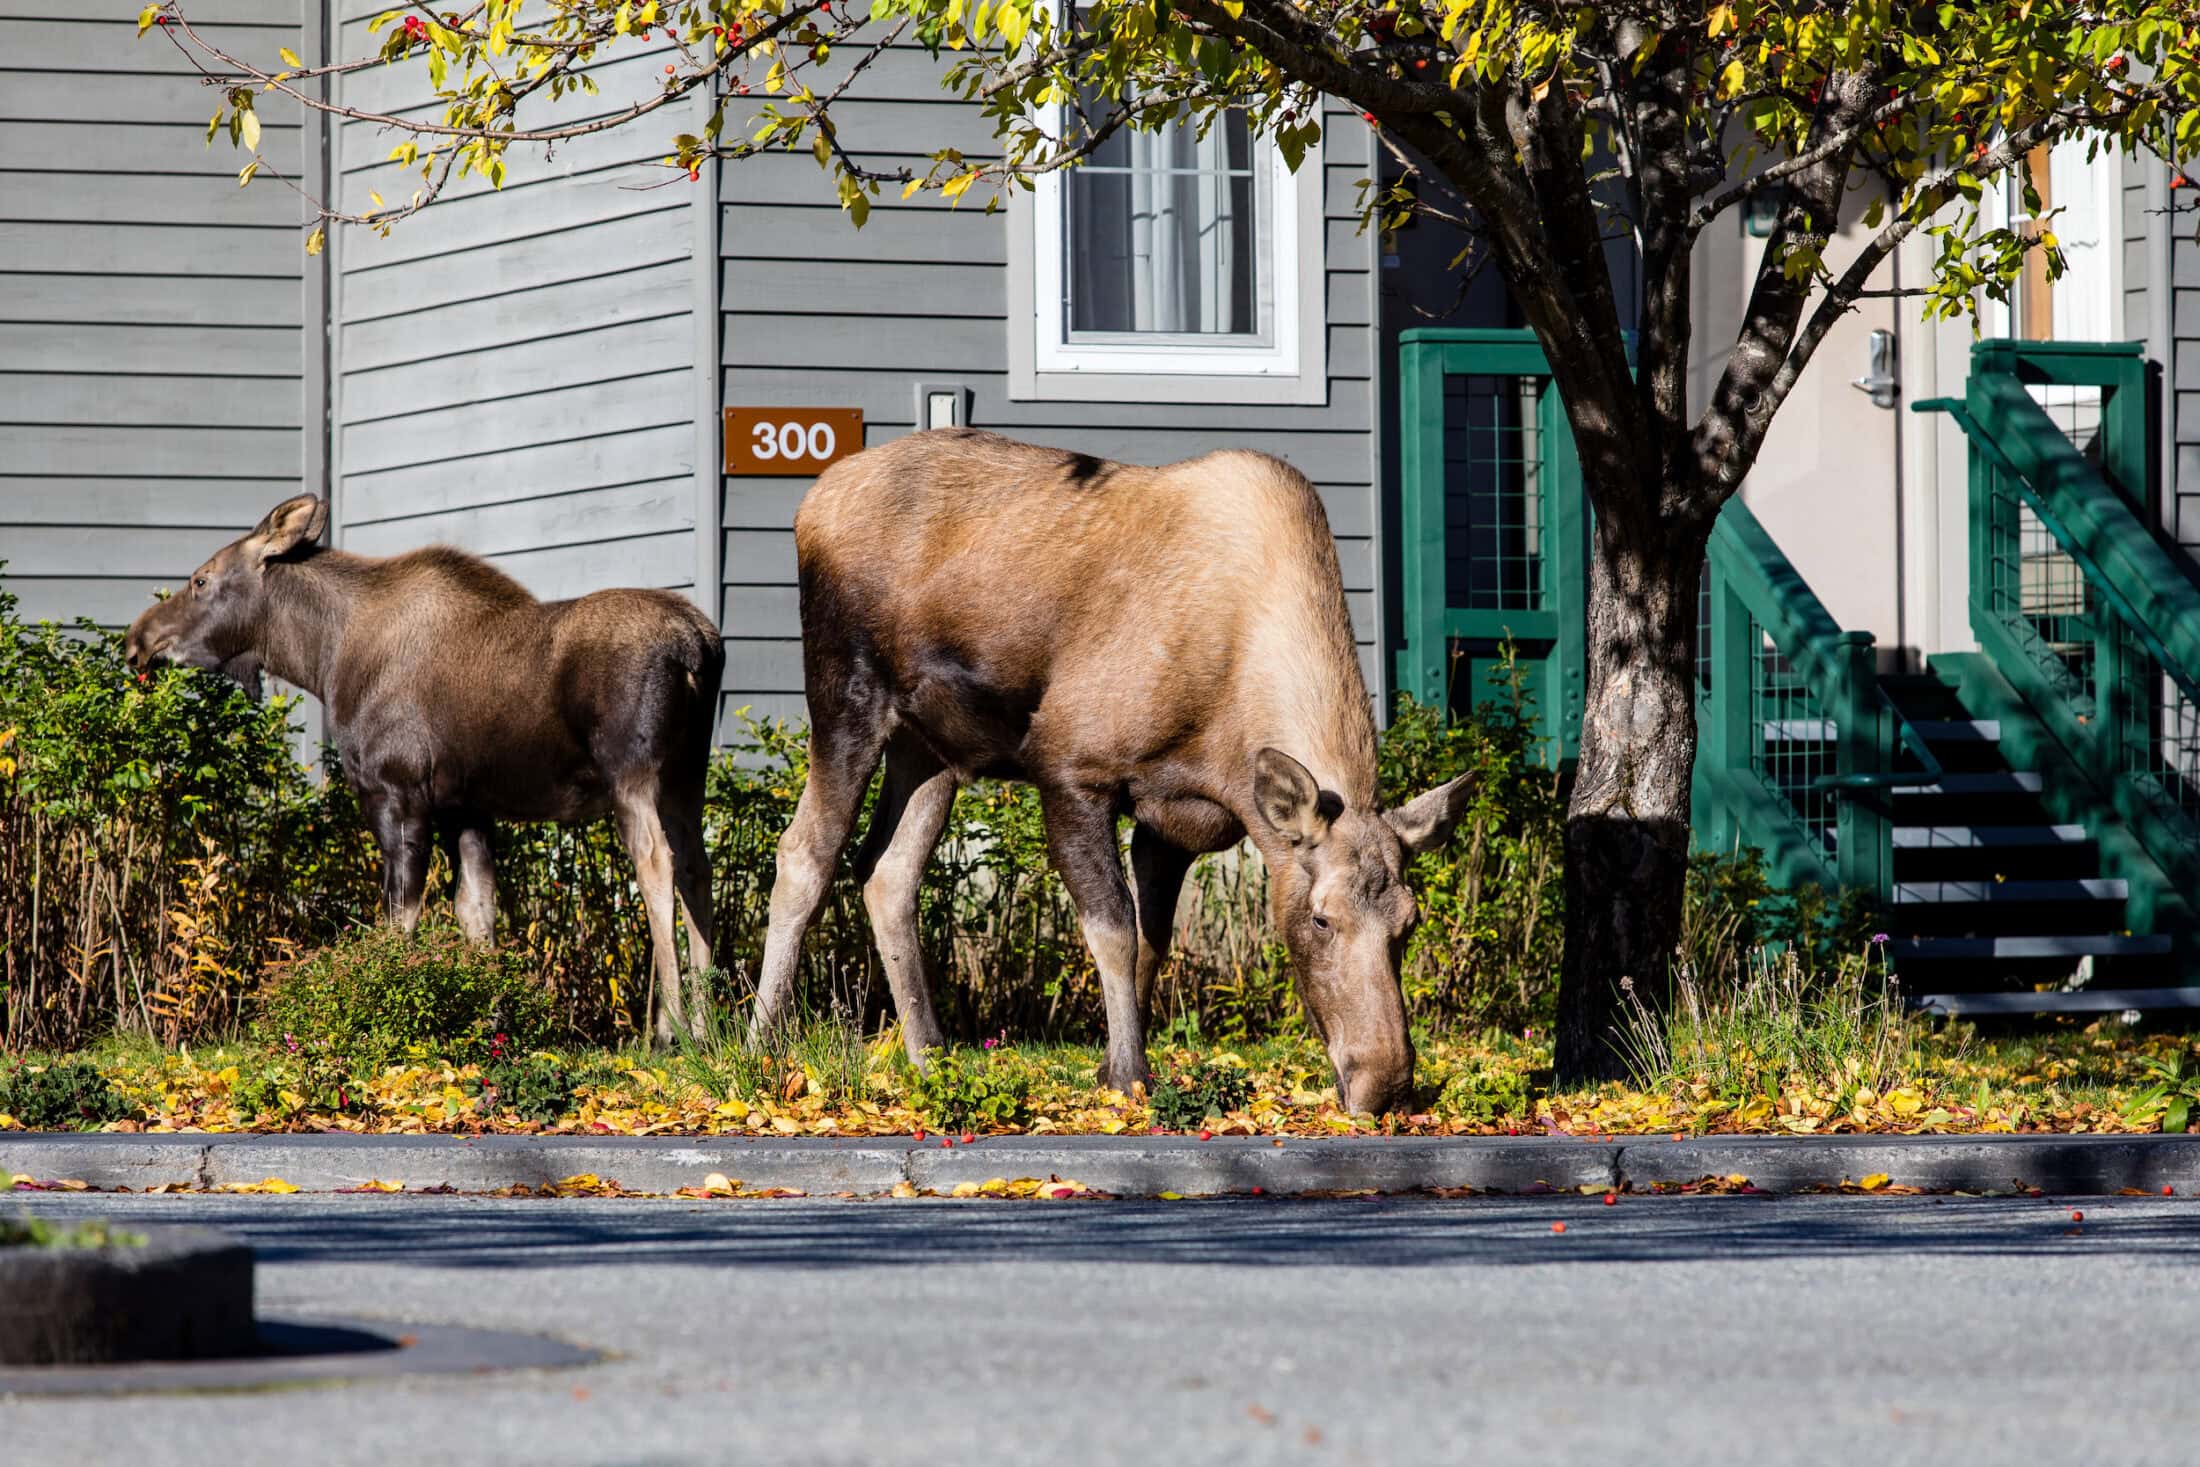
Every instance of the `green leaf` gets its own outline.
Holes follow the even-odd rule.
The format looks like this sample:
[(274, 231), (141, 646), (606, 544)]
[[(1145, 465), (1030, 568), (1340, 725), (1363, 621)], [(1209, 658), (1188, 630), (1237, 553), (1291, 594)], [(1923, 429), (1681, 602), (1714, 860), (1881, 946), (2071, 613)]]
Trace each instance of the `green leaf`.
[(2163, 1132), (2173, 1134), (2185, 1134), (2188, 1129), (2192, 1101), (2189, 1097), (2180, 1095), (2172, 1098), (2164, 1112), (2161, 1128)]

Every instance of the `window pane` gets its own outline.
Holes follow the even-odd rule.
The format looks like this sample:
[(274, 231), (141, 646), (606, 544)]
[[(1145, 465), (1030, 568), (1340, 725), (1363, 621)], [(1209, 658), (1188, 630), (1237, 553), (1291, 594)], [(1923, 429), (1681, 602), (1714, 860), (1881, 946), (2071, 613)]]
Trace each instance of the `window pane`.
[(1074, 332), (1259, 335), (1260, 209), (1263, 192), (1254, 167), (1253, 141), (1242, 115), (1230, 112), (1216, 122), (1204, 139), (1181, 123), (1158, 134), (1117, 132), (1086, 166), (1070, 171), (1063, 188), (1066, 303), (1069, 329)]

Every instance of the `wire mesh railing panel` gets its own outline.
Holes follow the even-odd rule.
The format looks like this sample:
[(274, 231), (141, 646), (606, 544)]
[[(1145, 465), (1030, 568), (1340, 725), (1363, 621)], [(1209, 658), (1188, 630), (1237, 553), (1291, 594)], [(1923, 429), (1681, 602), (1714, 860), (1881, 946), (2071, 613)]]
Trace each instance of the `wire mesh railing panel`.
[(2120, 770), (2155, 806), (2169, 832), (2183, 844), (2189, 857), (2200, 859), (2200, 707), (2161, 666), (2138, 635), (2119, 622), (2115, 693), (2119, 717), (2113, 722), (2120, 731)]
[(1990, 490), (1992, 511), (1988, 517), (1988, 610), (2006, 628), (2058, 695), (2082, 716), (2090, 716), (2097, 700), (2096, 655), (2102, 607), (2077, 562), (2066, 552), (2004, 474), (1995, 473)]
[(1754, 738), (1751, 766), (1766, 786), (1786, 803), (1809, 838), (1812, 849), (1826, 855), (1832, 851), (1836, 818), (1835, 795), (1818, 782), (1837, 771), (1836, 723), (1753, 615), (1747, 622), (1747, 645), (1756, 650), (1751, 662), (1750, 725)]
[(1478, 610), (1544, 610), (1547, 606), (1545, 543), (1548, 531), (1538, 410), (1544, 379), (1521, 375), (1447, 375), (1444, 381), (1445, 578), (1447, 606)]

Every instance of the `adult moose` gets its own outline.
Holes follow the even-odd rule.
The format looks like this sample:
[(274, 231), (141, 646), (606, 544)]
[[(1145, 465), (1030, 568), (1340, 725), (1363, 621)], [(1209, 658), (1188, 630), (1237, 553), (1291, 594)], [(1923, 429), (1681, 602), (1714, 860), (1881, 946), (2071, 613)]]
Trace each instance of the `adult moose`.
[(612, 815), (635, 865), (651, 934), (659, 1038), (702, 1020), (704, 996), (684, 987), (674, 941), (674, 894), (686, 914), (691, 975), (710, 967), (713, 916), (700, 813), (724, 650), (716, 627), (681, 596), (647, 589), (605, 590), (574, 600), (543, 603), (486, 561), (445, 546), (377, 559), (320, 547), (328, 506), (310, 493), (277, 504), (251, 533), (216, 552), (180, 591), (142, 613), (127, 632), (125, 655), (140, 670), (158, 658), (204, 668), (261, 668), (323, 700), (343, 766), (383, 854), (386, 917), (409, 933), (419, 918), (432, 839), (443, 839), (457, 873), (456, 914), (469, 941), (493, 941), (496, 908), (489, 828), (494, 820), (581, 822)]
[[(919, 883), (960, 783), (976, 775), (1020, 778), (1038, 787), (1050, 847), (1099, 970), (1109, 1034), (1100, 1082), (1123, 1090), (1147, 1078), (1142, 1014), (1171, 939), (1175, 906), (1192, 859), (1250, 837), (1270, 870), (1274, 921), (1292, 953), (1300, 996), (1336, 1067), (1341, 1099), (1353, 1110), (1382, 1111), (1405, 1096), (1413, 1062), (1398, 975), (1399, 956), (1416, 911), (1401, 876), (1409, 856), (1446, 838), (1471, 798), (1466, 776), (1388, 812), (1377, 811), (1377, 742), (1327, 521), (1313, 486), (1283, 462), (1253, 452), (1223, 451), (1162, 468), (1131, 467), (961, 429), (915, 434), (846, 459), (820, 475), (794, 519), (811, 736), (807, 784), (780, 846), (754, 1024), (759, 1033), (777, 1020), (793, 985), (803, 936), (819, 908), (875, 766), (885, 758), (885, 784), (856, 866), (911, 1058), (942, 1042), (917, 941)], [(1125, 879), (1116, 828), (1119, 813), (1132, 816), (1132, 887)]]

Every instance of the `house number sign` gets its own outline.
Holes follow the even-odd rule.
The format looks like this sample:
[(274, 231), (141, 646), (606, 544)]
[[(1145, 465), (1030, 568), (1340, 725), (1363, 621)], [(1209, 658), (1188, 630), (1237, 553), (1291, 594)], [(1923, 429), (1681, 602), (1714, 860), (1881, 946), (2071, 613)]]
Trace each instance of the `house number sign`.
[(728, 407), (724, 408), (724, 472), (730, 476), (777, 476), (804, 477), (816, 474), (835, 461), (860, 451), (864, 446), (862, 409), (854, 408)]

